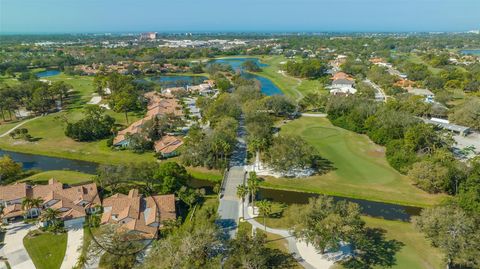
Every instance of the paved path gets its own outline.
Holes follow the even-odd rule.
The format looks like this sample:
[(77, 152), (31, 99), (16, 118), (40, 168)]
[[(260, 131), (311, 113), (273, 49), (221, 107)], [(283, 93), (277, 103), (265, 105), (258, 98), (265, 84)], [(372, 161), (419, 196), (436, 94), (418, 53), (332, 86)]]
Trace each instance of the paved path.
[(31, 230), (35, 229), (35, 226), (31, 224), (25, 224), (22, 222), (18, 223), (12, 223), (7, 226), (7, 230), (4, 241), (4, 246), (0, 251), (0, 255), (6, 257), (12, 269), (31, 269), (35, 267), (23, 244), (23, 239), (27, 234)]
[(80, 227), (70, 228), (68, 229), (67, 244), (66, 252), (60, 269), (71, 269), (76, 265), (77, 261), (81, 254), (81, 248), (83, 241), (83, 229), (80, 225)]
[(229, 171), (224, 179), (218, 211), (219, 216), (219, 220), (217, 220), (217, 224), (225, 230), (231, 238), (235, 236), (237, 231), (240, 206), (241, 204), (239, 199), (236, 194), (237, 188), (240, 185), (244, 184), (246, 156), (246, 148), (245, 137), (246, 133), (243, 116), (239, 121), (239, 128), (237, 131), (237, 144), (230, 160)]
[[(350, 251), (348, 246), (342, 246), (340, 251), (327, 253), (323, 255), (318, 253), (318, 252), (313, 246), (302, 241), (297, 241), (296, 239), (288, 230), (271, 228), (267, 226), (266, 228), (266, 232), (278, 235), (287, 241), (289, 251), (301, 266), (307, 269), (329, 269), (334, 265), (335, 261), (340, 259)], [(254, 228), (265, 231), (265, 226), (257, 221), (249, 214), (248, 207), (248, 199), (246, 199), (244, 208), (245, 220), (249, 222)]]
[(387, 96), (382, 88), (380, 87), (376, 84), (370, 80), (369, 79), (365, 79), (364, 82), (376, 90), (375, 98), (376, 100), (386, 102), (387, 100)]
[(323, 118), (327, 117), (327, 114), (325, 113), (302, 113), (301, 116), (308, 117), (316, 117)]
[(22, 122), (17, 125), (6, 132), (2, 134), (0, 134), (0, 138), (5, 136), (7, 135), (16, 129), (29, 122), (37, 119), (43, 116), (39, 116), (34, 118), (33, 118)]

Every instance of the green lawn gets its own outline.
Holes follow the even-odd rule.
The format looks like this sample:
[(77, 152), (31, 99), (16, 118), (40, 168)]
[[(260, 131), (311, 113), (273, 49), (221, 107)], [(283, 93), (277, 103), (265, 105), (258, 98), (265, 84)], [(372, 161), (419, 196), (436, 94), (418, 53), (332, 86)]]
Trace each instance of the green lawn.
[(424, 61), (421, 57), (416, 54), (410, 53), (407, 57), (408, 61), (418, 64), (423, 64), (428, 66), (429, 72), (430, 70), (433, 74), (437, 74), (443, 70), (440, 68), (436, 68), (432, 66), (428, 63)]
[(24, 238), (23, 242), (26, 249), (34, 264), (37, 269), (56, 269), (60, 267), (64, 258), (65, 253), (67, 244), (67, 233), (57, 234), (48, 233), (44, 233), (33, 237), (31, 237), (28, 235)]
[(305, 94), (312, 91), (320, 91), (322, 84), (317, 80), (309, 80), (305, 79), (295, 78), (286, 74), (278, 73), (281, 69), (282, 63), (288, 61), (284, 56), (260, 56), (260, 61), (268, 65), (267, 67), (263, 67), (261, 72), (257, 72), (256, 74), (270, 79), (282, 90), (284, 94), (288, 96), (296, 99), (300, 99)]
[(87, 174), (79, 172), (74, 171), (60, 170), (54, 170), (50, 171), (47, 171), (36, 174), (26, 178), (20, 181), (29, 181), (38, 183), (42, 182), (46, 182), (50, 179), (53, 178), (65, 184), (77, 184), (86, 183), (92, 181), (94, 175)]
[(367, 136), (354, 133), (334, 126), (325, 118), (304, 117), (292, 121), (282, 127), (281, 134), (296, 134), (301, 136), (314, 146), (322, 156), (333, 163), (334, 169), (325, 174), (301, 179), (282, 178), (278, 179), (269, 176), (263, 184), (265, 187), (322, 193), (332, 195), (401, 204), (408, 205), (429, 206), (437, 203), (446, 196), (429, 194), (413, 186), (409, 179), (392, 168), (387, 162), (385, 157), (384, 148), (373, 143)]
[[(440, 251), (436, 248), (432, 247), (422, 234), (415, 229), (412, 223), (407, 222), (384, 220), (384, 219), (362, 216), (368, 227), (384, 229), (386, 239), (390, 240), (394, 239), (400, 241), (403, 245), (399, 252), (396, 253), (396, 265), (391, 268), (399, 269), (429, 269), (444, 268), (443, 261), (443, 257)], [(272, 217), (268, 218), (266, 222), (268, 227), (283, 229), (288, 229), (295, 225), (297, 213), (303, 210), (303, 206), (295, 204), (289, 206), (282, 211), (278, 204), (274, 204)], [(263, 224), (263, 217), (258, 217), (257, 221)], [(335, 269), (344, 268), (338, 264)]]
[(368, 217), (363, 217), (369, 227), (379, 228), (385, 230), (387, 239), (394, 239), (403, 243), (404, 245), (396, 255), (396, 265), (391, 268), (397, 269), (428, 269), (445, 268), (445, 264), (443, 262), (443, 256), (439, 250), (439, 249), (432, 247), (431, 245), (420, 232), (416, 231), (411, 223), (396, 221), (391, 221)]

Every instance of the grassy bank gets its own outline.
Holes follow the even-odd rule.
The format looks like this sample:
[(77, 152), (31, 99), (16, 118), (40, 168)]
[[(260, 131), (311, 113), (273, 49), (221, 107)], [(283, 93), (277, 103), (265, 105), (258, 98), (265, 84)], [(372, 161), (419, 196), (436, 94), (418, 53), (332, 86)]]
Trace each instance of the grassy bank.
[(366, 135), (360, 135), (332, 125), (328, 120), (323, 118), (303, 117), (284, 125), (281, 130), (281, 134), (298, 134), (315, 147), (322, 156), (333, 163), (334, 169), (324, 174), (299, 179), (267, 177), (263, 183), (264, 187), (312, 192), (377, 201), (407, 205), (428, 206), (438, 203), (445, 196), (428, 194), (413, 186), (409, 179), (392, 168), (385, 159), (384, 148), (374, 144)]
[(48, 171), (39, 173), (26, 178), (20, 181), (29, 181), (37, 183), (41, 183), (46, 182), (50, 179), (53, 178), (64, 184), (77, 184), (86, 183), (92, 181), (94, 175), (87, 174), (79, 172), (74, 171), (58, 170)]
[(46, 233), (42, 233), (42, 234), (31, 237), (28, 234), (23, 240), (24, 245), (36, 268), (39, 269), (59, 269), (63, 261), (66, 249), (67, 241), (67, 233), (58, 234)]
[(262, 71), (254, 74), (266, 77), (274, 82), (284, 93), (286, 95), (295, 99), (299, 99), (303, 97), (306, 93), (313, 91), (318, 91), (322, 88), (322, 84), (317, 80), (311, 80), (305, 79), (295, 78), (284, 73), (280, 73), (282, 64), (283, 63), (289, 60), (282, 56), (263, 56), (259, 58), (261, 62), (267, 64), (267, 67), (262, 67)]

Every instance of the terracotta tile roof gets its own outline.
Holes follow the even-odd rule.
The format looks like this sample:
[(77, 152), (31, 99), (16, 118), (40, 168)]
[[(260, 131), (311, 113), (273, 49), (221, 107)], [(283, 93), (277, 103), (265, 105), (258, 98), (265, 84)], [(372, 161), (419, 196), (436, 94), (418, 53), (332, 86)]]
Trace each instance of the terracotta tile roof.
[(148, 92), (143, 95), (150, 101), (147, 107), (148, 110), (145, 117), (133, 123), (125, 129), (118, 132), (117, 136), (113, 139), (113, 144), (116, 145), (120, 143), (126, 139), (126, 134), (137, 134), (142, 130), (142, 126), (148, 121), (152, 119), (161, 115), (172, 114), (176, 116), (183, 116), (182, 107), (178, 102), (177, 99), (171, 98), (166, 98), (156, 92)]
[(21, 204), (11, 204), (4, 208), (3, 212), (4, 216), (2, 217), (7, 218), (11, 218), (20, 216), (24, 215), (24, 211)]
[[(0, 193), (13, 189), (10, 186), (14, 186), (14, 190), (20, 194), (17, 199), (28, 197), (33, 198), (41, 198), (44, 202), (44, 206), (63, 211), (60, 217), (64, 220), (74, 218), (82, 217), (86, 215), (85, 209), (89, 206), (97, 205), (101, 205), (100, 197), (99, 199), (98, 195), (96, 183), (92, 183), (69, 187), (64, 188), (63, 184), (53, 179), (50, 179), (47, 185), (38, 185), (31, 187), (25, 183), (0, 187)], [(22, 186), (26, 194), (22, 197), (23, 193), (18, 188), (18, 186)], [(14, 208), (21, 208), (21, 204), (16, 204)], [(12, 208), (7, 209), (12, 211)], [(4, 208), (4, 213), (7, 212)]]
[(178, 137), (174, 136), (166, 135), (159, 140), (155, 142), (154, 147), (156, 152), (160, 152), (164, 154), (168, 154), (173, 152), (178, 149), (182, 144), (183, 146), (183, 141)]
[(130, 190), (129, 195), (115, 194), (103, 200), (104, 212), (101, 219), (101, 224), (112, 223), (120, 223), (122, 228), (139, 232), (146, 238), (153, 238), (161, 225), (162, 221), (174, 219), (176, 218), (175, 204), (175, 197), (173, 194), (167, 195), (160, 195), (149, 197), (144, 197), (138, 193), (138, 190)]
[(353, 81), (354, 79), (349, 75), (343, 72), (338, 72), (334, 74), (331, 79), (333, 80), (344, 79), (351, 80)]
[(8, 201), (20, 199), (27, 197), (27, 189), (28, 187), (26, 183), (17, 183), (12, 185), (0, 186), (0, 200), (4, 201)]
[(372, 63), (378, 63), (387, 62), (382, 58), (371, 58), (369, 61)]

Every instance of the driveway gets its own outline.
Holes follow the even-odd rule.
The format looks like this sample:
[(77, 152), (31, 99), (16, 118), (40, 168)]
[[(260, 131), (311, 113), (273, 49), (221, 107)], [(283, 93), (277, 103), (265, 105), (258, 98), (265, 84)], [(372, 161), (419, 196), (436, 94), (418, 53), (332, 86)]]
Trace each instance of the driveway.
[(83, 229), (82, 225), (78, 225), (77, 227), (73, 227), (68, 229), (67, 244), (66, 252), (60, 269), (71, 269), (76, 265), (77, 261), (81, 254), (81, 249), (83, 242)]
[(22, 222), (18, 223), (12, 223), (7, 226), (7, 230), (4, 241), (4, 246), (0, 251), (0, 255), (4, 256), (7, 258), (10, 265), (12, 269), (31, 269), (35, 267), (26, 250), (23, 244), (23, 239), (31, 229), (32, 230), (36, 228), (33, 224), (25, 224)]

